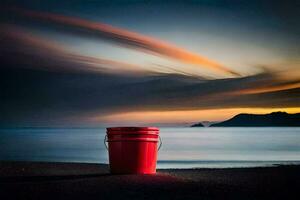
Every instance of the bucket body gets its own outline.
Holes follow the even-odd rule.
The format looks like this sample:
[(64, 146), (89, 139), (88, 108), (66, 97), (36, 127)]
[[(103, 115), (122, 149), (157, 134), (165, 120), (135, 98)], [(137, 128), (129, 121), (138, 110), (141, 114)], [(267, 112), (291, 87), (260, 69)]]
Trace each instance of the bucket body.
[(111, 173), (116, 174), (152, 174), (156, 173), (156, 167), (159, 136), (159, 129), (154, 127), (117, 127), (113, 128), (107, 128), (107, 137), (109, 157), (109, 161), (110, 169)]

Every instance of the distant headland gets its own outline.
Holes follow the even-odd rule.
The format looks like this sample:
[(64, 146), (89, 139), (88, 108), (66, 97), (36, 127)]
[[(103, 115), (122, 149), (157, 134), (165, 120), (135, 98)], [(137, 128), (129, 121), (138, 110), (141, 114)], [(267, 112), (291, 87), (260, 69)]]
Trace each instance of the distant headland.
[[(210, 127), (295, 127), (299, 126), (300, 128), (300, 113), (293, 114), (289, 114), (285, 112), (272, 112), (274, 113), (264, 114), (239, 114), (228, 120), (210, 125)], [(202, 127), (204, 126), (200, 123), (196, 123), (198, 124), (194, 124), (190, 127)]]
[(204, 125), (200, 122), (192, 125), (190, 126), (192, 127), (204, 127)]

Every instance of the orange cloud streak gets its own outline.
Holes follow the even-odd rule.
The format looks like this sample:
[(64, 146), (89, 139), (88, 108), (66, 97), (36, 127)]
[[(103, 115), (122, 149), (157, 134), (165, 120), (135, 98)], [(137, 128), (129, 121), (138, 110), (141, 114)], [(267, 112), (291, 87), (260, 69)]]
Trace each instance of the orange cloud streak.
[(220, 73), (231, 74), (229, 75), (239, 76), (239, 74), (233, 71), (214, 61), (201, 56), (157, 39), (156, 39), (143, 35), (123, 29), (114, 27), (106, 24), (93, 22), (85, 20), (78, 18), (55, 14), (21, 10), (18, 9), (18, 13), (20, 13), (26, 16), (38, 19), (56, 23), (62, 24), (98, 34), (104, 39), (112, 40), (128, 47), (142, 50), (151, 53), (164, 56), (181, 61), (181, 62), (203, 66), (211, 70), (214, 70)]
[(235, 93), (242, 94), (258, 94), (262, 93), (273, 92), (285, 90), (300, 88), (300, 82), (296, 82), (298, 83), (291, 83), (280, 85), (279, 85), (264, 87), (253, 88), (241, 90)]
[[(76, 70), (76, 69), (84, 71), (102, 72), (118, 74), (118, 73), (122, 74), (124, 72), (130, 72), (130, 74), (144, 74), (151, 73), (140, 68), (140, 67), (134, 64), (128, 63), (112, 60), (100, 58), (91, 57), (77, 54), (73, 53), (59, 44), (31, 34), (15, 26), (9, 25), (0, 25), (0, 36), (6, 40), (10, 40), (16, 42), (20, 45), (26, 47), (27, 54), (36, 55), (44, 57), (48, 59), (55, 59), (61, 63), (60, 66), (58, 63), (54, 64), (50, 62), (44, 63), (44, 65), (37, 65), (40, 69), (41, 66), (48, 69), (59, 70), (66, 70), (67, 68), (70, 70)], [(65, 62), (77, 63), (77, 65), (71, 65), (61, 64)], [(36, 65), (31, 65), (33, 67)]]

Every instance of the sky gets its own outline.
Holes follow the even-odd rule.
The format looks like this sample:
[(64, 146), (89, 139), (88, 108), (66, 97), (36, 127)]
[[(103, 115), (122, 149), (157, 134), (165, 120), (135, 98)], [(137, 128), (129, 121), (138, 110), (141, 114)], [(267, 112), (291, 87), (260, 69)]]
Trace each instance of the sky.
[(74, 126), (177, 125), (186, 125), (201, 121), (222, 121), (240, 113), (267, 113), (277, 111), (296, 113), (300, 111), (300, 3), (296, 1), (195, 1), (102, 1), (80, 0), (68, 1), (44, 0), (14, 1), (3, 1), (0, 10), (0, 126), (27, 126)]

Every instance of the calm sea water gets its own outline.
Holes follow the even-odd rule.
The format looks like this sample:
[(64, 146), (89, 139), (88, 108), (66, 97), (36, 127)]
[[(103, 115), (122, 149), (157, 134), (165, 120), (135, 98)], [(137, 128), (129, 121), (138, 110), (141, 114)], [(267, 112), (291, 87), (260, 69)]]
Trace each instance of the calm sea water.
[[(261, 166), (281, 164), (300, 164), (300, 128), (273, 128), (268, 128), (161, 128), (161, 135), (163, 142), (159, 155), (158, 168), (190, 168), (199, 167), (208, 168), (231, 167), (242, 167)], [(108, 154), (103, 143), (105, 133), (105, 129), (27, 129), (0, 129), (0, 160), (52, 161), (65, 162), (108, 163)]]

